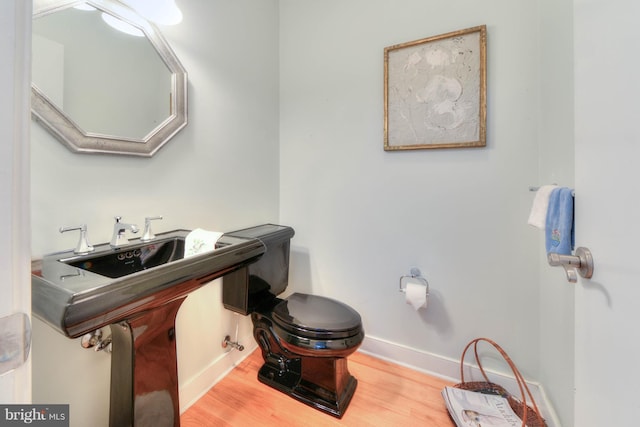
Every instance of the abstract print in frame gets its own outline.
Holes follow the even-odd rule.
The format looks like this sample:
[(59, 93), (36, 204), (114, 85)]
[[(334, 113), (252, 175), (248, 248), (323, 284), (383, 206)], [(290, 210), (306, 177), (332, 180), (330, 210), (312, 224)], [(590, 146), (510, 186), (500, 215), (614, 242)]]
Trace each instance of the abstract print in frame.
[(486, 27), (485, 25), (387, 47), (384, 50), (384, 147), (385, 151), (463, 147), (482, 147), (486, 145)]

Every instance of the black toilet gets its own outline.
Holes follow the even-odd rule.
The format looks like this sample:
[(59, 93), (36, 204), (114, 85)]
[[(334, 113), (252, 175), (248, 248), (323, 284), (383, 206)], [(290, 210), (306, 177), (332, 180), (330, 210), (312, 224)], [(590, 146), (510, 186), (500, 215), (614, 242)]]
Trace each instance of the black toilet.
[(304, 403), (339, 418), (344, 414), (356, 388), (357, 380), (348, 372), (347, 357), (358, 349), (364, 338), (364, 332), (359, 314), (346, 304), (329, 298), (301, 293), (295, 293), (284, 299), (275, 297), (286, 290), (288, 282), (290, 240), (295, 233), (291, 227), (267, 224), (225, 234), (225, 237), (248, 238), (257, 238), (262, 241), (266, 248), (265, 254), (256, 262), (225, 276), (223, 280), (223, 303), (225, 308), (246, 315), (250, 314), (254, 327), (254, 336), (261, 349), (264, 363), (257, 375), (260, 381)]

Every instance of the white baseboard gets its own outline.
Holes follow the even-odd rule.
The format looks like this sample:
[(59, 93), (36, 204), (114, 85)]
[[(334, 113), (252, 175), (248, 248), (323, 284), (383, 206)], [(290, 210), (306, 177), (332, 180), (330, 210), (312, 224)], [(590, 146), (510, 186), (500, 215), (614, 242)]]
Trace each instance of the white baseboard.
[[(424, 373), (456, 383), (460, 382), (460, 364), (458, 360), (415, 349), (367, 335), (359, 350), (365, 354), (413, 369)], [(541, 385), (527, 380), (527, 384), (546, 422), (549, 427), (561, 427), (558, 418)], [(501, 385), (514, 396), (520, 396), (519, 388), (513, 376), (485, 369), (490, 381)], [(469, 371), (472, 379), (482, 379), (480, 371), (477, 367), (465, 364), (465, 380)]]
[(210, 364), (197, 374), (180, 384), (179, 390), (180, 412), (183, 413), (203, 396), (217, 383), (246, 358), (258, 347), (252, 335), (248, 335), (240, 338), (239, 342), (246, 343), (244, 350), (241, 352), (235, 349), (231, 349), (212, 361)]

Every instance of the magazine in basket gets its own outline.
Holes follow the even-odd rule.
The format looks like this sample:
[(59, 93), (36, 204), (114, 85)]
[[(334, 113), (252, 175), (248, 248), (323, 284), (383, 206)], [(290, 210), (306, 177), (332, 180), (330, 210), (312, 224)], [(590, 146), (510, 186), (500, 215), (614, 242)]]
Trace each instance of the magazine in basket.
[(442, 392), (447, 408), (451, 416), (457, 427), (478, 427), (482, 426), (505, 427), (518, 427), (522, 426), (522, 421), (514, 412), (506, 399), (501, 396), (481, 393), (452, 387), (445, 387)]

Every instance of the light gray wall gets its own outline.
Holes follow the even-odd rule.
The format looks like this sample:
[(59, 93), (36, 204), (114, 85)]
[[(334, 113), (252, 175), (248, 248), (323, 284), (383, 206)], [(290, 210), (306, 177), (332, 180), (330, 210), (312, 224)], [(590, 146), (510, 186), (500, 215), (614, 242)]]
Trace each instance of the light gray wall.
[(637, 424), (637, 384), (640, 379), (640, 371), (636, 367), (640, 344), (637, 339), (639, 318), (640, 289), (637, 285), (640, 274), (640, 265), (637, 260), (637, 243), (640, 237), (640, 203), (636, 200), (640, 190), (640, 171), (638, 167), (640, 131), (637, 118), (637, 100), (640, 89), (636, 76), (639, 60), (632, 54), (640, 36), (640, 28), (635, 23), (640, 15), (640, 3), (630, 0), (574, 0), (575, 126), (576, 232), (576, 244), (589, 247), (593, 254), (595, 266), (593, 278), (576, 286), (575, 311), (575, 425), (580, 427), (629, 426)]
[[(539, 150), (539, 183), (554, 183), (574, 187), (574, 140), (573, 29), (573, 2), (560, 2), (553, 0), (542, 0), (540, 4), (540, 91), (541, 95), (538, 144)], [(574, 296), (576, 285), (567, 282), (563, 269), (549, 266), (544, 253), (544, 240), (541, 232), (539, 237), (540, 271), (540, 320), (541, 333), (539, 353), (540, 365), (540, 376), (538, 380), (543, 386), (555, 408), (563, 426), (574, 426), (574, 362), (575, 358), (574, 343)], [(577, 239), (584, 235), (578, 232)]]
[[(526, 224), (534, 194), (528, 188), (546, 183), (573, 184), (571, 57), (571, 5), (549, 2), (382, 0), (280, 0), (281, 92), (281, 222), (295, 226), (291, 288), (334, 297), (350, 304), (361, 313), (368, 337), (400, 347), (457, 360), (465, 344), (476, 336), (488, 336), (504, 346), (528, 379), (542, 381), (561, 420), (571, 426), (572, 414), (573, 312), (572, 288), (566, 285), (563, 272), (546, 266), (541, 232)], [(487, 24), (488, 122), (486, 148), (396, 152), (383, 152), (383, 47), (475, 26)], [(398, 292), (398, 278), (416, 265), (430, 281), (431, 293), (428, 311), (415, 313)], [(397, 360), (397, 353), (385, 355)]]
[[(537, 147), (539, 90), (537, 5), (531, 2), (495, 1), (488, 2), (464, 1), (447, 2), (415, 0), (361, 0), (345, 1), (281, 0), (281, 221), (297, 228), (293, 244), (295, 264), (293, 286), (336, 297), (354, 306), (362, 315), (368, 335), (456, 359), (467, 341), (476, 336), (489, 336), (508, 347), (526, 374), (538, 377), (539, 303), (537, 233), (526, 223), (533, 196), (527, 188), (538, 183)], [(488, 28), (488, 139), (487, 148), (383, 152), (383, 47), (483, 24)], [(419, 267), (431, 284), (432, 296), (428, 311), (415, 313), (398, 292), (398, 278), (413, 266)]]
[[(86, 223), (91, 243), (110, 241), (114, 215), (122, 215), (124, 221), (142, 225), (145, 216), (162, 214), (165, 220), (155, 223), (155, 232), (180, 228), (197, 228), (227, 231), (260, 223), (277, 221), (279, 201), (278, 114), (278, 9), (276, 0), (192, 0), (178, 2), (185, 16), (180, 26), (162, 28), (163, 33), (189, 73), (189, 125), (151, 159), (73, 154), (34, 123), (32, 127), (32, 204), (33, 256), (74, 247), (78, 236), (58, 233), (59, 226)], [(34, 401), (71, 403), (72, 426), (107, 425), (109, 356), (81, 349), (77, 340), (69, 340), (36, 320), (34, 335)], [(221, 342), (225, 335), (235, 333), (235, 317), (221, 307), (219, 281), (207, 286), (188, 298), (180, 310), (177, 327), (180, 385), (196, 376), (222, 356)], [(243, 331), (248, 319), (242, 318)]]
[(18, 0), (0, 1), (0, 54), (3, 59), (0, 63), (0, 91), (3, 95), (0, 102), (0, 230), (4, 238), (0, 245), (0, 317), (2, 321), (2, 374), (0, 378), (0, 402), (7, 404), (20, 404), (29, 402), (31, 398), (31, 359), (21, 360), (29, 355), (13, 349), (23, 340), (28, 341), (29, 332), (27, 328), (21, 330), (12, 319), (18, 319), (17, 315), (30, 313), (31, 305), (28, 209), (29, 205), (29, 149), (28, 145), (29, 131), (29, 114), (30, 55), (29, 36), (31, 29), (31, 4)]

